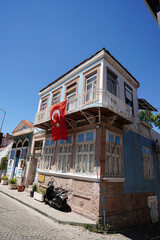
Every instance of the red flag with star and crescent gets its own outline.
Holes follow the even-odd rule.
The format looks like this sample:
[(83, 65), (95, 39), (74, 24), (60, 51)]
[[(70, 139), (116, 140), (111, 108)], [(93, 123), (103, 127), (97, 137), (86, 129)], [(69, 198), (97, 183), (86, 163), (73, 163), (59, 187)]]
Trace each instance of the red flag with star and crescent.
[(53, 106), (52, 107), (50, 111), (50, 118), (52, 134), (53, 141), (60, 140), (60, 139), (64, 140), (68, 140), (67, 130), (66, 125), (65, 116), (66, 106), (67, 100), (62, 102), (61, 102)]

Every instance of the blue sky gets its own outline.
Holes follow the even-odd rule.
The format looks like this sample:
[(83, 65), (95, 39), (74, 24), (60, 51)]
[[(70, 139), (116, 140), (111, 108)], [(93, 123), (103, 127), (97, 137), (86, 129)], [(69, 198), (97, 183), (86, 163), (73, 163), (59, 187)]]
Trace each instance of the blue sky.
[[(39, 99), (39, 91), (44, 87), (85, 59), (104, 47), (140, 82), (140, 87), (138, 91), (138, 97), (144, 98), (152, 104), (156, 108), (160, 107), (159, 95), (160, 79), (159, 69), (160, 67), (160, 35), (158, 25), (142, 0), (127, 1), (109, 0), (31, 0), (24, 1), (20, 0), (1, 0), (0, 3), (0, 101), (0, 107), (6, 111), (6, 115), (2, 131), (11, 133), (21, 120), (28, 120), (34, 123), (34, 118), (37, 111)], [(0, 111), (0, 126), (2, 121), (3, 113), (4, 112)]]

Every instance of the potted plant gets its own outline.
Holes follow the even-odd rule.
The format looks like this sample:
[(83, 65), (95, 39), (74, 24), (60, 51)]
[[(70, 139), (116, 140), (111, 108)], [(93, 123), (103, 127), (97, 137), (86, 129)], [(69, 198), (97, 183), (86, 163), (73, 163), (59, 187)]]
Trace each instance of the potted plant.
[(22, 192), (24, 188), (24, 186), (22, 185), (17, 185), (17, 190), (18, 192)]
[(8, 177), (7, 176), (3, 176), (1, 179), (1, 184), (3, 185), (7, 185), (8, 183)]
[(42, 202), (44, 201), (44, 194), (46, 193), (46, 189), (41, 187), (42, 188), (38, 188), (37, 191), (34, 192), (34, 199), (39, 201)]
[(32, 187), (32, 191), (30, 191), (30, 197), (33, 197), (34, 196), (34, 192), (37, 191), (37, 185), (35, 183)]
[(9, 181), (9, 187), (8, 185), (9, 189), (16, 189), (17, 187), (17, 179), (15, 178), (11, 179), (9, 179), (8, 183)]

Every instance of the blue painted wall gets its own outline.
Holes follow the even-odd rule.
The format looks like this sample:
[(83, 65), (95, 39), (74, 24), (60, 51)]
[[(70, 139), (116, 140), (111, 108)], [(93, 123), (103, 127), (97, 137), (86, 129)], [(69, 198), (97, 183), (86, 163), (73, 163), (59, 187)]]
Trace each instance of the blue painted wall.
[[(124, 186), (124, 191), (127, 195), (127, 193), (149, 192), (155, 192), (158, 198), (159, 206), (159, 215), (160, 213), (160, 177), (158, 171), (158, 162), (156, 153), (153, 151), (152, 147), (153, 141), (149, 139), (148, 139), (141, 135), (131, 131), (128, 132), (123, 134), (123, 148), (124, 170), (124, 175), (125, 179)], [(154, 172), (154, 179), (152, 180), (145, 180), (143, 176), (143, 155), (142, 148), (145, 147), (151, 149), (151, 153), (153, 158)]]
[[(9, 175), (12, 179), (13, 175), (13, 170), (15, 166), (15, 159), (16, 149), (12, 149), (12, 151), (11, 151), (8, 163), (7, 170), (7, 175)], [(32, 132), (30, 133), (14, 137), (13, 139), (13, 143), (15, 140), (16, 144), (17, 144), (19, 140), (22, 140), (22, 143), (27, 137), (29, 140), (29, 146), (30, 148), (33, 134)], [(21, 162), (20, 160), (24, 158), (24, 156), (22, 155), (20, 155), (18, 166), (17, 165), (16, 172), (16, 176), (19, 177), (21, 176), (22, 172), (22, 168), (20, 168), (20, 164)], [(18, 149), (21, 149), (22, 152), (24, 152), (23, 147), (22, 147)], [(10, 165), (10, 160), (12, 160), (12, 162)]]

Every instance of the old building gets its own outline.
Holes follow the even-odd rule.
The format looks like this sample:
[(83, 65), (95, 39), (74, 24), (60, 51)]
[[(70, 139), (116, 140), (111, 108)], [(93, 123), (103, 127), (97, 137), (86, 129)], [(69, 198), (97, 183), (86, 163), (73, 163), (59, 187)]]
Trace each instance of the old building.
[[(94, 220), (103, 222), (104, 216), (111, 226), (118, 228), (151, 222), (150, 208), (151, 213), (154, 217), (153, 221), (157, 221), (158, 217), (158, 203), (160, 201), (159, 179), (157, 150), (153, 151), (153, 145), (160, 141), (159, 135), (152, 130), (151, 125), (139, 120), (139, 109), (145, 109), (149, 111), (156, 111), (156, 109), (143, 99), (138, 99), (137, 94), (137, 90), (139, 83), (107, 50), (103, 49), (89, 58), (85, 60), (41, 90), (39, 94), (40, 96), (39, 106), (35, 118), (34, 126), (43, 131), (38, 131), (34, 134), (31, 151), (31, 169), (32, 173), (28, 183), (40, 180), (47, 184), (50, 178), (54, 178), (56, 187), (62, 186), (70, 192), (70, 199), (69, 203), (73, 210)], [(50, 114), (51, 106), (56, 104), (65, 100), (67, 99), (66, 117), (68, 136), (68, 140), (61, 140), (53, 142), (51, 133)], [(154, 209), (150, 207), (153, 201)]]
[(158, 24), (159, 26), (159, 31), (160, 29), (160, 0), (144, 0), (145, 3), (152, 15)]
[[(13, 131), (12, 133), (13, 137), (13, 142), (11, 150), (8, 161), (7, 172), (6, 176), (7, 175), (10, 178), (17, 178), (17, 182), (20, 183), (26, 180), (26, 171), (29, 164), (28, 164), (30, 156), (30, 150), (33, 132), (34, 128), (32, 123), (26, 120), (22, 120), (18, 125)], [(22, 178), (23, 176), (23, 180)], [(24, 178), (25, 176), (25, 180)]]

